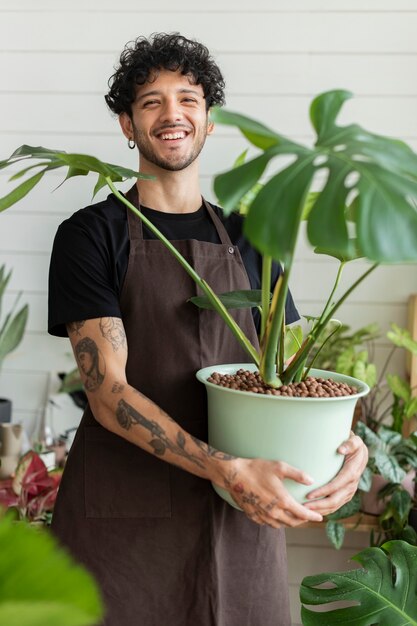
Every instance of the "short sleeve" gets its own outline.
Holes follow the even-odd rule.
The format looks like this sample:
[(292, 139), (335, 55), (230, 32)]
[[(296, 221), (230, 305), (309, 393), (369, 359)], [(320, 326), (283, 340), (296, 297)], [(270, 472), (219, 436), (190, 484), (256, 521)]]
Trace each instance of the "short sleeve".
[(49, 278), (48, 313), (48, 331), (51, 335), (60, 336), (67, 336), (66, 324), (71, 322), (108, 316), (121, 317), (118, 295), (112, 270), (112, 264), (100, 233), (85, 227), (70, 219), (61, 224), (55, 237), (50, 263)]

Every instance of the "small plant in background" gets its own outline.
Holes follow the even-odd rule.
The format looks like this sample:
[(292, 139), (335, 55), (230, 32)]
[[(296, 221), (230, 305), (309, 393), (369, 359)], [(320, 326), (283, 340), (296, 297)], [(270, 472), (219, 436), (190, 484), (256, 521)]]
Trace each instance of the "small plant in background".
[(370, 545), (378, 545), (390, 539), (404, 539), (413, 545), (417, 544), (417, 533), (408, 521), (410, 512), (414, 505), (413, 497), (402, 483), (409, 472), (417, 470), (417, 436), (413, 433), (407, 437), (402, 436), (404, 425), (417, 414), (417, 399), (406, 378), (388, 372), (394, 353), (401, 348), (412, 354), (417, 354), (417, 342), (412, 339), (409, 332), (393, 323), (386, 335), (392, 346), (379, 372), (374, 363), (375, 341), (383, 335), (377, 324), (371, 324), (352, 333), (348, 327), (341, 328), (332, 335), (322, 351), (317, 356), (318, 366), (329, 368), (365, 381), (371, 388), (370, 393), (358, 401), (358, 419), (354, 431), (361, 436), (369, 449), (369, 461), (359, 485), (359, 489), (352, 501), (327, 518), (326, 528), (329, 539), (335, 547), (340, 548), (344, 538), (344, 526), (340, 521), (361, 511), (361, 493), (370, 491), (374, 476), (381, 476), (386, 482), (378, 492), (378, 497), (383, 503), (383, 509), (378, 518), (378, 531), (371, 531)]
[(101, 622), (103, 610), (99, 591), (91, 576), (80, 566), (75, 564), (72, 558), (58, 546), (52, 535), (42, 529), (34, 528), (25, 523), (17, 523), (0, 510), (0, 624), (10, 626), (92, 626)]
[[(0, 324), (0, 370), (6, 356), (16, 348), (21, 343), (26, 326), (28, 315), (28, 304), (24, 305), (17, 313), (16, 310), (20, 297), (19, 293), (11, 310), (6, 315), (4, 319)], [(2, 299), (9, 282), (12, 274), (11, 269), (7, 274), (5, 265), (0, 266), (0, 313), (2, 306)]]
[(13, 478), (0, 481), (0, 506), (8, 508), (9, 514), (13, 513), (15, 518), (19, 520), (24, 520), (31, 523), (37, 523), (50, 524), (53, 510), (63, 470), (56, 470), (48, 471), (44, 463), (37, 453), (31, 450), (26, 453), (20, 460)]

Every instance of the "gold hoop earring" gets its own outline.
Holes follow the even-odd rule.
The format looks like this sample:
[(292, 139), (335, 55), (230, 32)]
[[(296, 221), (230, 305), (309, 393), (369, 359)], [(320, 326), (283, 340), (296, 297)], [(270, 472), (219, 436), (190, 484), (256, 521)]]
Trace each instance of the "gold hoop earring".
[(134, 149), (136, 145), (133, 139), (129, 138), (127, 144), (128, 142), (128, 147), (133, 150)]

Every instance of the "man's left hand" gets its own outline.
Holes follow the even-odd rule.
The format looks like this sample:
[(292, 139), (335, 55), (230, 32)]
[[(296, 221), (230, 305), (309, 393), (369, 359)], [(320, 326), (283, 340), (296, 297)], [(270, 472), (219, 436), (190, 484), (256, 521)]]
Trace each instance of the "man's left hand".
[(315, 500), (304, 504), (308, 508), (316, 511), (323, 515), (327, 515), (334, 512), (351, 500), (357, 489), (360, 478), (366, 466), (368, 458), (368, 452), (367, 448), (360, 437), (351, 432), (349, 439), (341, 444), (337, 451), (341, 454), (345, 455), (344, 463), (342, 468), (335, 478), (325, 485), (311, 492), (307, 496), (308, 500)]

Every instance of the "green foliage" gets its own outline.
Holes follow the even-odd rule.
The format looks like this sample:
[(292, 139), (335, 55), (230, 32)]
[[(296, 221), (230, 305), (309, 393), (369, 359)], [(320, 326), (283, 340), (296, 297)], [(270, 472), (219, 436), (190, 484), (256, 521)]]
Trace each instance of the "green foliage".
[[(357, 125), (341, 126), (337, 124), (337, 117), (344, 102), (352, 96), (349, 92), (339, 90), (321, 94), (311, 103), (310, 116), (318, 137), (314, 147), (309, 148), (293, 142), (256, 121), (242, 115), (217, 109), (211, 114), (215, 122), (237, 127), (250, 142), (263, 151), (247, 162), (242, 157), (232, 169), (216, 177), (215, 191), (226, 213), (236, 210), (251, 191), (250, 203), (245, 199), (245, 234), (259, 252), (280, 262), (285, 271), (269, 331), (260, 356), (261, 374), (269, 384), (278, 384), (272, 364), (276, 362), (277, 340), (282, 323), (288, 282), (301, 220), (306, 219), (309, 240), (317, 253), (325, 253), (340, 260), (342, 265), (361, 256), (378, 263), (417, 261), (417, 214), (414, 207), (417, 194), (417, 156), (403, 142), (370, 133)], [(317, 340), (340, 305), (357, 285), (366, 277), (367, 272), (335, 302), (330, 298), (316, 325), (286, 371), (277, 372), (281, 382), (298, 379)], [(291, 163), (260, 183), (270, 162), (283, 155), (291, 157)], [(372, 366), (367, 371), (362, 359), (355, 364), (355, 371), (366, 380), (375, 381), (375, 372)], [(325, 174), (321, 190), (312, 197), (310, 188), (318, 173)], [(393, 232), (384, 225), (396, 220)]]
[[(303, 605), (301, 614), (303, 626), (339, 626), (347, 624), (351, 626), (417, 626), (417, 549), (404, 541), (391, 541), (378, 548), (367, 548), (352, 558), (361, 564), (362, 568), (344, 572), (320, 574), (303, 578), (300, 592), (300, 598)], [(332, 603), (337, 601), (349, 601), (352, 605), (345, 608), (332, 608)], [(326, 612), (316, 612), (304, 605), (317, 606), (329, 605)], [(325, 588), (319, 586), (327, 584)]]
[(15, 189), (0, 200), (0, 212), (8, 208), (26, 196), (42, 179), (46, 172), (63, 167), (68, 168), (65, 180), (77, 176), (84, 176), (91, 172), (98, 174), (97, 182), (94, 190), (93, 197), (101, 187), (107, 184), (106, 178), (116, 182), (131, 178), (153, 178), (123, 167), (103, 162), (92, 156), (80, 154), (73, 154), (41, 147), (34, 147), (26, 145), (22, 145), (7, 159), (0, 161), (0, 169), (19, 164), (25, 165), (29, 160), (34, 159), (38, 162), (22, 169), (11, 177), (10, 181), (19, 179), (32, 169), (39, 168), (39, 172), (22, 182)]
[[(20, 294), (15, 301), (14, 305), (9, 313), (5, 317), (3, 321), (0, 325), (0, 369), (5, 358), (8, 354), (17, 348), (21, 341), (25, 330), (28, 316), (28, 305), (25, 305), (15, 313)], [(2, 299), (8, 284), (11, 277), (11, 271), (6, 273), (5, 265), (0, 267), (0, 314), (2, 306)]]
[[(313, 100), (310, 110), (311, 121), (318, 136), (313, 147), (303, 146), (270, 129), (266, 125), (242, 115), (218, 109), (212, 111), (212, 121), (237, 127), (259, 152), (247, 162), (245, 154), (239, 157), (237, 165), (215, 178), (215, 190), (223, 205), (226, 214), (239, 209), (245, 211), (244, 231), (249, 240), (263, 256), (264, 267), (270, 267), (271, 258), (279, 261), (283, 268), (282, 278), (277, 282), (269, 308), (270, 272), (263, 271), (260, 352), (256, 350), (229, 313), (224, 303), (225, 293), (220, 299), (165, 237), (115, 188), (114, 183), (127, 178), (142, 178), (141, 174), (119, 166), (103, 162), (94, 157), (24, 145), (0, 164), (0, 168), (24, 164), (22, 169), (11, 177), (15, 181), (35, 169), (39, 169), (0, 201), (0, 212), (27, 195), (48, 170), (67, 167), (66, 179), (94, 172), (98, 175), (94, 193), (107, 184), (119, 200), (138, 215), (171, 252), (189, 274), (230, 328), (238, 341), (259, 368), (264, 381), (275, 386), (305, 377), (311, 364), (310, 353), (337, 310), (353, 291), (381, 262), (394, 263), (417, 260), (417, 155), (403, 142), (371, 133), (355, 124), (341, 126), (336, 122), (340, 109), (351, 94), (340, 89), (321, 94)], [(306, 219), (309, 240), (317, 253), (331, 255), (341, 262), (332, 291), (321, 315), (287, 367), (279, 346), (285, 324), (285, 305), (300, 223)], [(344, 264), (361, 256), (375, 262), (342, 294), (336, 294)], [(262, 181), (269, 164), (275, 159), (282, 156), (289, 157), (292, 162)], [(365, 369), (361, 358), (355, 365), (358, 374), (372, 380), (374, 372)], [(320, 192), (311, 194), (312, 182), (319, 179), (323, 181)]]
[(90, 575), (72, 561), (68, 555), (58, 548), (52, 536), (44, 530), (32, 527), (23, 522), (17, 523), (5, 516), (0, 521), (0, 623), (9, 626), (92, 626), (98, 623), (103, 613), (98, 590)]

